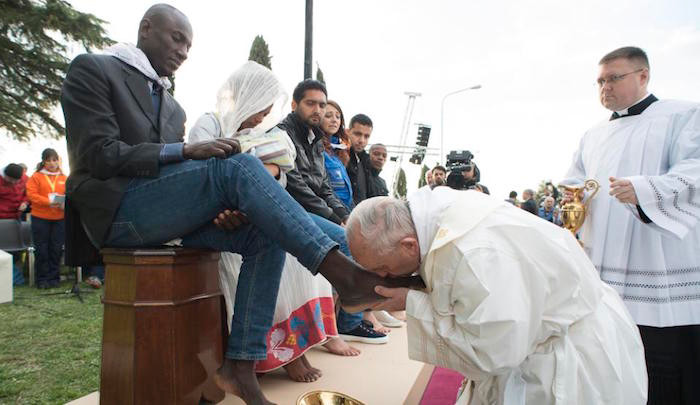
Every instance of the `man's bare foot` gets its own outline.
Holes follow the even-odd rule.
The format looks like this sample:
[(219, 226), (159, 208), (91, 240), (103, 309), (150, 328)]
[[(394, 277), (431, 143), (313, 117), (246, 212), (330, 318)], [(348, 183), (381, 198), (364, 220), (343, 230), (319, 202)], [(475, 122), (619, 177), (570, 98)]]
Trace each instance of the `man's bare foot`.
[(387, 299), (379, 295), (373, 290), (375, 286), (380, 285), (390, 288), (404, 287), (409, 288), (424, 288), (425, 286), (420, 276), (416, 276), (389, 278), (383, 278), (375, 274), (366, 271), (356, 263), (335, 249), (329, 252), (319, 266), (318, 270), (333, 286), (338, 292), (341, 305), (345, 311), (353, 313), (371, 309), (375, 305)]
[(361, 352), (360, 350), (347, 344), (345, 341), (338, 337), (333, 337), (328, 340), (323, 346), (331, 353), (338, 355), (345, 356), (358, 356)]
[(309, 369), (306, 365), (304, 361), (304, 355), (283, 366), (288, 375), (293, 381), (302, 382), (312, 382), (317, 380), (320, 376), (320, 370), (316, 371)]
[(248, 405), (275, 405), (265, 398), (258, 383), (254, 370), (255, 361), (224, 359), (224, 364), (217, 371), (214, 377), (214, 381), (220, 389), (239, 397)]
[(374, 330), (380, 333), (382, 333), (386, 335), (390, 333), (391, 329), (386, 327), (378, 321), (373, 312), (364, 312), (363, 315), (363, 319), (364, 319), (372, 323), (373, 327)]
[(394, 311), (390, 312), (390, 315), (397, 319), (405, 322), (406, 320), (406, 312), (404, 311)]

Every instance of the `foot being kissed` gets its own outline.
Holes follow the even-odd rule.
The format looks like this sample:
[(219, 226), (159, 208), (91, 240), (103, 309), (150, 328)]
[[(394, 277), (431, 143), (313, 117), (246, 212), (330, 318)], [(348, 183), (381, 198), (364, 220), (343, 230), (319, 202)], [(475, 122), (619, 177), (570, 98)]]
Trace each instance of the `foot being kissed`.
[(340, 303), (344, 310), (351, 313), (364, 311), (372, 308), (376, 304), (387, 299), (374, 291), (375, 286), (383, 286), (389, 288), (398, 288), (402, 287), (422, 289), (426, 287), (420, 276), (396, 277), (390, 277), (384, 278), (365, 270), (353, 261), (337, 251), (333, 251), (327, 255), (319, 269), (320, 273), (331, 283), (338, 293)]

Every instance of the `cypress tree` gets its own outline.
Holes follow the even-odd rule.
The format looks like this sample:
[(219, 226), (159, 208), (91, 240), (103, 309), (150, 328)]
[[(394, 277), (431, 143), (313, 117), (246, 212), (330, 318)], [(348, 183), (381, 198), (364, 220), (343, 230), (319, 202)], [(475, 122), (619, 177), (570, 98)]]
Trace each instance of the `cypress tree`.
[(254, 39), (252, 43), (249, 55), (249, 60), (254, 61), (270, 69), (271, 69), (271, 57), (269, 53), (268, 45), (264, 39), (262, 35), (257, 35)]

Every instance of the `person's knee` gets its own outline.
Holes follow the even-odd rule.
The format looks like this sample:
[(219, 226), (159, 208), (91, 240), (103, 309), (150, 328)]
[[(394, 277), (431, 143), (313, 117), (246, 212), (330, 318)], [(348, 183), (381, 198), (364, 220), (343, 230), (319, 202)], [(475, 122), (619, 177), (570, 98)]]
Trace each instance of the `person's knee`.
[(230, 157), (225, 160), (233, 161), (240, 165), (248, 167), (256, 167), (263, 168), (262, 162), (256, 157), (250, 154), (244, 153), (239, 153)]

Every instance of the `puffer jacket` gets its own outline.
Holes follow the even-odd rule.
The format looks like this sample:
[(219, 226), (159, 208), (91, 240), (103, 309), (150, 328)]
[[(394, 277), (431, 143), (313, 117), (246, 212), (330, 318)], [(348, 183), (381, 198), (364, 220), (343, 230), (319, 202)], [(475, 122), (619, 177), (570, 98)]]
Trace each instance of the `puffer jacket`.
[(367, 183), (367, 198), (379, 196), (388, 196), (389, 192), (385, 180), (379, 176), (380, 171), (373, 168), (369, 168), (370, 176)]
[[(287, 173), (287, 190), (292, 197), (309, 212), (316, 214), (339, 225), (349, 214), (347, 207), (334, 195), (325, 166), (323, 153), (324, 149), (321, 140), (323, 136), (320, 128), (311, 128), (298, 118), (296, 113), (292, 112), (277, 126), (286, 131), (293, 142), (297, 152), (295, 168)], [(309, 130), (313, 131), (314, 137), (309, 143)]]

